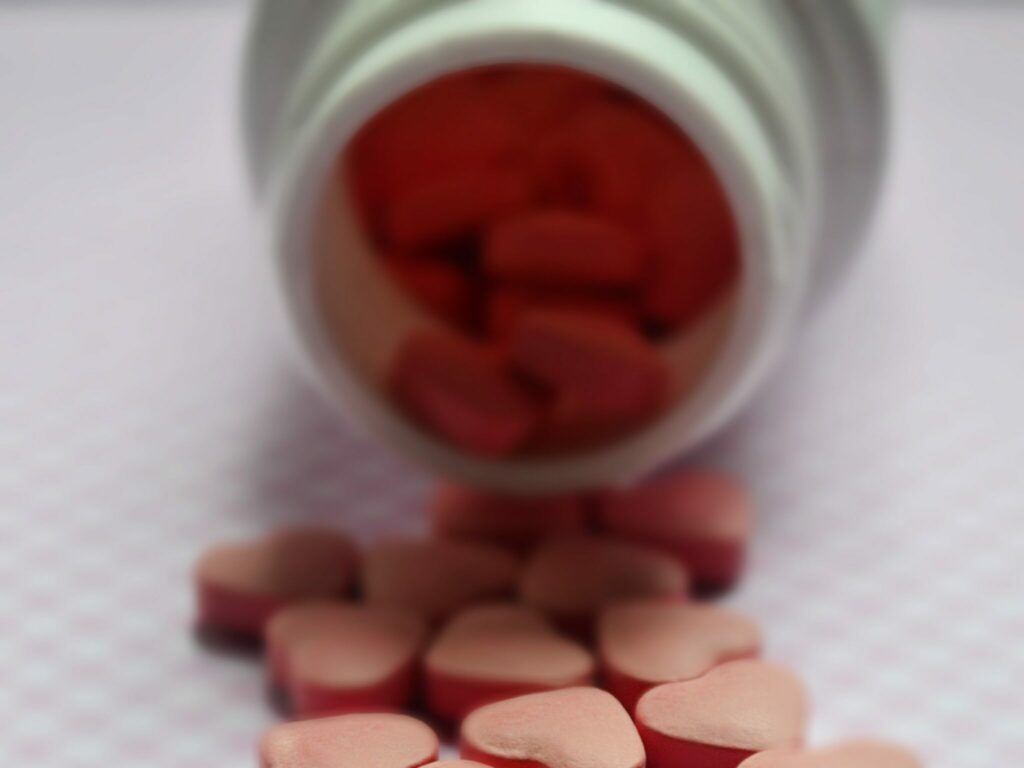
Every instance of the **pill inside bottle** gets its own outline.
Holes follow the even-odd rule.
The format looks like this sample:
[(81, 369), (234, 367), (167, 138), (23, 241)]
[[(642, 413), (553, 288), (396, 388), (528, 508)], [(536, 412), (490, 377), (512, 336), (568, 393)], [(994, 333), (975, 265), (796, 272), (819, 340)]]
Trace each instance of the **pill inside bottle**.
[(680, 407), (700, 385), (730, 330), (743, 267), (740, 232), (722, 182), (696, 144), (655, 106), (615, 83), (563, 66), (510, 64), (481, 67), (444, 75), (393, 100), (366, 122), (336, 158), (336, 169), (319, 202), (314, 242), (315, 302), (329, 341), (382, 411), (416, 433), (418, 440), (466, 458), (494, 462), (529, 462), (602, 451), (655, 427), (665, 414)]

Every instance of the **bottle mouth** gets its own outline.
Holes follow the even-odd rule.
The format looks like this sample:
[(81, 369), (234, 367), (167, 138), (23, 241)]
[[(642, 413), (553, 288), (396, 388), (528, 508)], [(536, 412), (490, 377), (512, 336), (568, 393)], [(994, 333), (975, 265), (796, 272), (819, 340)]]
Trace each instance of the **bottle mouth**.
[[(622, 18), (643, 27), (634, 38), (606, 20), (590, 19), (591, 29), (556, 29), (540, 34), (535, 26), (487, 15), (457, 33), (458, 25), (442, 24), (452, 56), (428, 58), (409, 54), (414, 40), (430, 39), (423, 29), (406, 29), (386, 42), (375, 63), (363, 60), (308, 119), (286, 162), (289, 170), (277, 189), (279, 257), (288, 302), (310, 360), (330, 400), (384, 444), (434, 472), (472, 484), (512, 492), (547, 492), (629, 482), (695, 445), (733, 414), (760, 378), (795, 311), (794, 278), (784, 259), (784, 194), (773, 174), (775, 160), (740, 99), (694, 51), (690, 51), (693, 77), (686, 76), (686, 57), (680, 58), (679, 40), (631, 13)], [(611, 82), (659, 111), (696, 145), (723, 187), (738, 229), (741, 269), (731, 289), (696, 323), (656, 345), (674, 377), (672, 400), (657, 418), (613, 439), (558, 452), (524, 453), (498, 459), (475, 456), (424, 429), (394, 402), (387, 385), (397, 347), (410, 335), (437, 323), (390, 276), (370, 235), (339, 157), (344, 157), (361, 130), (390, 104), (417, 88), (446, 76), (507, 63), (567, 67)], [(490, 33), (480, 23), (495, 25)]]

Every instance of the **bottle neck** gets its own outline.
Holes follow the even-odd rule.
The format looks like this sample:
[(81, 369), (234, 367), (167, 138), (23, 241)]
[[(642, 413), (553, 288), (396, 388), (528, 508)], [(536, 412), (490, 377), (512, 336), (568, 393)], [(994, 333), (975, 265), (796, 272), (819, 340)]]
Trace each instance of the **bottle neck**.
[[(594, 3), (590, 0), (518, 0), (471, 0), (453, 4), (422, 4), (428, 9), (402, 15), (389, 4), (375, 18), (338, 16), (305, 74), (288, 114), (275, 164), (276, 248), (288, 301), (314, 369), (330, 398), (387, 445), (436, 472), (479, 485), (526, 493), (627, 482), (659, 466), (713, 432), (745, 403), (788, 338), (803, 301), (815, 220), (814, 136), (796, 83), (788, 76), (782, 41), (773, 42), (770, 28), (760, 30), (759, 37), (731, 32), (729, 14), (697, 10), (713, 4), (682, 3), (671, 18), (638, 10), (639, 3)], [(397, 413), (377, 387), (387, 351), (413, 320), (389, 295), (343, 193), (327, 194), (339, 154), (362, 125), (387, 104), (416, 87), (447, 73), (508, 61), (566, 65), (614, 81), (660, 109), (696, 143), (719, 176), (737, 219), (742, 243), (743, 275), (725, 333), (705, 374), (692, 393), (649, 428), (618, 443), (582, 454), (495, 463), (469, 457), (423, 435)], [(325, 248), (346, 253), (345, 267), (326, 275), (316, 257)], [(361, 24), (383, 31), (372, 46), (346, 47)], [(326, 312), (320, 299), (328, 290), (333, 308)], [(668, 357), (688, 355), (686, 349), (668, 349)]]

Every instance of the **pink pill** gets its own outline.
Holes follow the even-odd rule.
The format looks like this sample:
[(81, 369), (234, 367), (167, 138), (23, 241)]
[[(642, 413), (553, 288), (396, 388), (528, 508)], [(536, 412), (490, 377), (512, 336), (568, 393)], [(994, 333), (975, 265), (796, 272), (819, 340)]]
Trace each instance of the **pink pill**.
[(370, 714), (353, 714), (284, 724), (273, 728), (264, 735), (259, 748), (261, 768), (418, 768), (437, 760), (440, 743), (435, 733), (424, 723), (405, 715), (385, 713)]
[(279, 531), (259, 540), (222, 545), (211, 549), (202, 555), (194, 570), (198, 607), (198, 622), (201, 627), (258, 638), (272, 615), (288, 604), (311, 599), (343, 596), (352, 588), (358, 565), (358, 553), (350, 538), (334, 530), (319, 528), (295, 528)]
[(391, 391), (409, 415), (431, 432), (470, 453), (488, 457), (503, 457), (515, 452), (527, 442), (539, 419), (537, 407), (529, 393), (513, 379), (499, 358), (489, 349), (455, 337), (435, 332), (423, 332), (409, 337), (400, 348), (391, 373)]
[(731, 611), (697, 603), (667, 603), (662, 600), (638, 600), (613, 605), (602, 613), (598, 627), (598, 650), (605, 685), (631, 713), (641, 695), (656, 685), (695, 679), (719, 664), (739, 659), (757, 657), (760, 653), (762, 640), (759, 628), (752, 620)]
[(536, 310), (523, 318), (511, 339), (511, 361), (519, 370), (549, 387), (559, 395), (573, 398), (576, 402), (606, 413), (639, 420), (649, 418), (666, 402), (670, 381), (668, 368), (657, 349), (632, 328), (582, 313), (568, 311)]
[(742, 764), (742, 768), (923, 768), (924, 764), (915, 756), (901, 747), (879, 742), (861, 742), (847, 744), (819, 750), (804, 752), (789, 750), (776, 750), (760, 753), (748, 759)]
[(684, 765), (690, 768), (734, 768), (756, 752), (772, 749), (792, 749), (802, 746), (806, 724), (808, 707), (803, 685), (788, 669), (761, 661), (750, 660), (730, 662), (714, 668), (698, 679), (656, 686), (641, 697), (636, 708), (636, 721), (647, 752), (649, 768), (673, 768)]
[(653, 549), (607, 538), (581, 536), (553, 540), (543, 545), (526, 564), (520, 582), (520, 596), (523, 602), (544, 612), (561, 627), (574, 633), (588, 634), (597, 615), (604, 607), (620, 601), (644, 597), (678, 600), (686, 599), (689, 578), (677, 561)]
[(283, 692), (288, 682), (289, 653), (297, 642), (313, 634), (326, 624), (333, 622), (344, 622), (349, 616), (346, 604), (335, 600), (313, 600), (290, 605), (276, 612), (267, 624), (264, 631), (265, 658), (268, 681), (275, 691)]
[(520, 569), (518, 560), (502, 549), (484, 544), (452, 541), (424, 541), (409, 539), (392, 539), (372, 545), (366, 552), (363, 579), (363, 589), (366, 602), (371, 605), (416, 613), (432, 623), (440, 621), (473, 604), (506, 598), (513, 593)]
[(487, 705), (471, 713), (463, 723), (460, 739), (460, 750), (463, 757), (497, 768), (641, 768), (645, 765), (643, 745), (629, 716), (616, 699), (606, 692), (593, 688), (573, 688), (528, 695)]
[(588, 499), (581, 495), (535, 496), (526, 497), (498, 495), (451, 484), (444, 484), (439, 487), (430, 504), (430, 512), (434, 536), (442, 538), (476, 541), (497, 545), (519, 553), (528, 552), (550, 537), (583, 532), (587, 525)]
[(673, 554), (685, 564), (699, 588), (713, 590), (727, 588), (736, 582), (742, 570), (753, 518), (753, 503), (748, 493), (738, 481), (724, 474), (706, 471), (681, 471), (625, 492), (608, 494), (598, 514), (600, 526), (612, 535), (655, 546)]
[(644, 275), (644, 257), (639, 245), (626, 230), (605, 219), (582, 212), (541, 210), (508, 218), (491, 228), (484, 247), (484, 266), (488, 274), (494, 278), (528, 285), (570, 288), (611, 288), (634, 285)]
[(495, 604), (470, 609), (456, 616), (437, 638), (429, 650), (424, 661), (427, 705), (431, 712), (444, 720), (457, 721), (484, 704), (529, 693), (589, 684), (593, 678), (595, 663), (590, 653), (581, 645), (559, 635), (539, 613), (523, 606), (508, 604)]
[(284, 681), (292, 709), (300, 717), (350, 710), (396, 709), (409, 705), (415, 692), (419, 654), (427, 637), (426, 623), (413, 614), (355, 605), (338, 605), (331, 614), (318, 613), (318, 623), (308, 616), (302, 622), (302, 632), (293, 631), (284, 641)]

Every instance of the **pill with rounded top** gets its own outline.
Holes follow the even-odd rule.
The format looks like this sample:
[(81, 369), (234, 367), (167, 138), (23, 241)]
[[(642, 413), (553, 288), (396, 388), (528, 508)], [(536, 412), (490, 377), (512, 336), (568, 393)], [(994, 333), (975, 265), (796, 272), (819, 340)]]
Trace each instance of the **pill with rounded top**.
[(644, 768), (644, 751), (635, 726), (619, 702), (605, 691), (587, 686), (527, 695), (487, 705), (471, 713), (463, 723), (460, 735), (460, 752), (462, 757), (484, 763), (495, 768), (564, 768)]
[(400, 708), (409, 704), (415, 692), (419, 654), (428, 635), (425, 622), (414, 614), (360, 605), (339, 605), (330, 613), (319, 612), (314, 620), (310, 615), (291, 624), (291, 633), (281, 633), (278, 624), (278, 643), (283, 642), (282, 678), (292, 710), (298, 715), (307, 716), (347, 710)]
[(688, 580), (686, 572), (674, 559), (654, 549), (604, 537), (578, 536), (553, 540), (541, 546), (525, 566), (520, 581), (520, 597), (526, 603), (544, 612), (561, 627), (573, 632), (586, 633), (602, 608), (619, 601), (644, 597), (681, 600), (687, 596)]
[(535, 310), (525, 315), (513, 333), (510, 343), (511, 362), (519, 370), (547, 386), (557, 393), (593, 408), (625, 418), (647, 419), (666, 403), (670, 382), (669, 370), (658, 349), (631, 327), (584, 313), (558, 310)]
[(599, 526), (611, 535), (655, 546), (678, 557), (686, 565), (697, 587), (710, 590), (727, 588), (737, 580), (742, 570), (753, 521), (753, 504), (748, 492), (737, 480), (723, 473), (697, 470), (683, 470), (625, 491), (606, 494), (598, 512)]
[(528, 552), (541, 542), (551, 537), (584, 532), (588, 522), (588, 500), (584, 495), (512, 496), (485, 492), (449, 483), (442, 483), (436, 491), (429, 506), (433, 533), (435, 537), (485, 542), (506, 548), (516, 552)]
[(438, 318), (459, 326), (466, 324), (470, 319), (473, 297), (469, 280), (457, 267), (443, 262), (401, 255), (386, 259), (384, 263), (388, 271), (410, 299), (420, 307)]
[(398, 192), (388, 201), (384, 218), (384, 235), (393, 246), (414, 247), (459, 240), (479, 234), (489, 225), (502, 226), (496, 223), (527, 208), (530, 201), (530, 190), (527, 176), (521, 171), (487, 167), (474, 172), (457, 174), (442, 174)]
[(515, 452), (527, 442), (538, 421), (538, 409), (529, 392), (512, 377), (500, 358), (487, 348), (442, 332), (423, 331), (409, 336), (401, 345), (391, 370), (390, 387), (397, 401), (411, 417), (434, 434), (468, 452), (487, 457), (503, 457)]
[(288, 679), (288, 654), (296, 642), (315, 633), (328, 623), (346, 621), (349, 615), (346, 605), (335, 600), (311, 600), (290, 605), (278, 611), (266, 624), (263, 635), (265, 650), (265, 662), (268, 681), (275, 691), (283, 691)]
[(619, 603), (604, 610), (598, 623), (598, 651), (605, 687), (622, 702), (628, 711), (632, 712), (640, 696), (655, 685), (695, 679), (721, 663), (759, 656), (762, 643), (760, 628), (751, 619), (731, 611), (698, 603), (669, 603), (662, 600), (645, 599)]
[(483, 704), (528, 693), (590, 684), (596, 664), (589, 651), (581, 645), (558, 634), (540, 613), (524, 606), (509, 604), (490, 604), (469, 609), (453, 618), (436, 639), (425, 656), (424, 665), (427, 707), (433, 714), (445, 720), (457, 721)]
[(757, 660), (742, 660), (719, 665), (697, 679), (656, 686), (643, 695), (636, 706), (635, 719), (646, 749), (649, 768), (672, 768), (683, 765), (693, 768), (734, 768), (754, 753), (771, 749), (792, 749), (802, 746), (806, 726), (808, 705), (803, 685), (787, 668)]
[(653, 193), (645, 222), (650, 251), (650, 266), (642, 302), (648, 317), (672, 329), (688, 326), (702, 316), (738, 279), (741, 271), (739, 238), (729, 205), (720, 186), (708, 169), (701, 174), (681, 174), (667, 179)]
[(540, 209), (506, 218), (489, 229), (484, 244), (484, 269), (493, 278), (527, 285), (568, 288), (612, 288), (633, 286), (643, 277), (645, 262), (640, 246), (627, 230), (604, 218), (584, 212)]
[(378, 542), (367, 549), (364, 560), (363, 589), (366, 602), (371, 605), (414, 612), (432, 622), (442, 620), (470, 605), (504, 598), (513, 594), (520, 569), (519, 561), (505, 550), (487, 544), (444, 540), (425, 541), (397, 538)]
[(271, 728), (261, 739), (259, 750), (261, 768), (418, 768), (437, 760), (440, 745), (436, 734), (426, 724), (406, 715), (386, 713), (346, 714), (345, 715), (288, 723)]
[(775, 750), (763, 752), (753, 756), (743, 763), (741, 768), (923, 768), (923, 763), (913, 754), (901, 747), (881, 742), (865, 741), (835, 746), (823, 749), (803, 752), (794, 750)]
[(488, 298), (486, 310), (487, 331), (494, 339), (507, 339), (525, 315), (536, 309), (546, 309), (567, 310), (601, 318), (624, 325), (639, 324), (640, 315), (634, 302), (627, 296), (609, 295), (587, 291), (545, 290), (506, 286), (501, 286), (494, 289)]
[(276, 611), (291, 603), (311, 599), (344, 596), (352, 587), (358, 566), (358, 553), (351, 539), (338, 531), (314, 526), (281, 530), (254, 541), (225, 544), (210, 549), (201, 556), (194, 570), (200, 627), (259, 638), (267, 622)]

